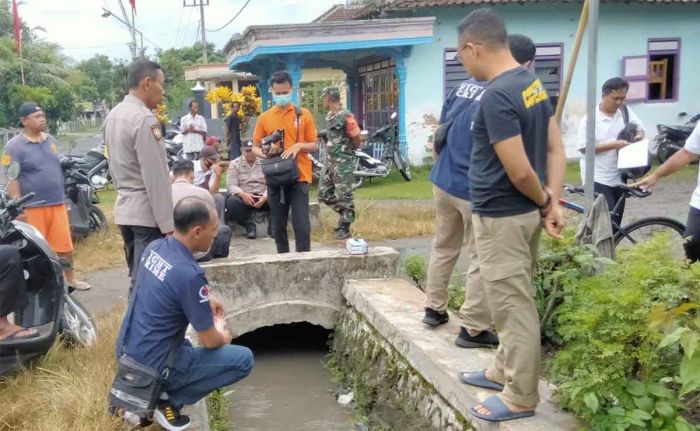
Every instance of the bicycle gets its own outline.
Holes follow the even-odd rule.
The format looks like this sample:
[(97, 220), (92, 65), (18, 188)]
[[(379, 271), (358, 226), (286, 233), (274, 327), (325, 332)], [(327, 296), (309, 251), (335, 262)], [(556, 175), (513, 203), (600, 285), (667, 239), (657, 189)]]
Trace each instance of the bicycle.
[[(674, 250), (674, 257), (684, 258), (685, 254), (683, 246), (684, 240), (685, 225), (673, 219), (665, 217), (646, 217), (633, 222), (623, 227), (612, 221), (613, 231), (613, 239), (616, 250), (628, 248), (640, 242), (648, 240), (660, 232), (666, 232)], [(623, 189), (627, 192), (619, 198), (614, 208), (610, 211), (610, 215), (618, 215), (618, 210), (626, 198), (645, 198), (651, 195), (651, 191), (645, 190), (635, 187), (621, 185), (617, 187)], [(561, 206), (581, 214), (585, 212), (585, 207), (564, 199), (559, 200)], [(565, 184), (564, 191), (574, 194), (584, 195), (584, 188)]]

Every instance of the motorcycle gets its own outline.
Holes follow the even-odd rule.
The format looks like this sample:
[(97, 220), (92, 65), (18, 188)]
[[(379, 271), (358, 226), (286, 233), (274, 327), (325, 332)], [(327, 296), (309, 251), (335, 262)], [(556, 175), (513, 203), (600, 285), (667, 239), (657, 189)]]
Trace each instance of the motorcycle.
[[(362, 147), (355, 151), (356, 164), (355, 162), (353, 189), (361, 187), (366, 179), (387, 177), (391, 171), (392, 162), (406, 181), (411, 181), (410, 166), (399, 149), (398, 128), (398, 115), (394, 112), (391, 116), (391, 123), (379, 129), (370, 137), (366, 131), (361, 132), (363, 143)], [(316, 174), (319, 178), (324, 164), (318, 160), (323, 156), (316, 157), (309, 155)], [(320, 155), (324, 152), (327, 142), (327, 131), (320, 131), (319, 138)]]
[(166, 154), (168, 162), (168, 166), (171, 167), (174, 162), (180, 160), (184, 160), (184, 155), (183, 146), (181, 142), (177, 142), (171, 139), (165, 139), (165, 144)]
[(80, 169), (78, 163), (72, 158), (66, 157), (61, 160), (61, 165), (64, 175), (64, 184), (66, 199), (66, 207), (68, 212), (71, 229), (71, 235), (74, 240), (84, 238), (95, 232), (106, 233), (108, 228), (106, 217), (100, 208), (95, 205), (100, 202), (94, 190), (90, 178)]
[(92, 186), (97, 190), (103, 189), (112, 182), (107, 159), (105, 153), (105, 145), (102, 141), (98, 146), (89, 150), (84, 156), (70, 155), (66, 156), (76, 161), (75, 167), (83, 171), (90, 180)]
[[(91, 315), (79, 301), (71, 296), (73, 290), (63, 280), (63, 270), (71, 264), (67, 261), (59, 258), (51, 249), (41, 233), (32, 226), (15, 220), (34, 197), (33, 193), (11, 201), (3, 191), (0, 195), (0, 244), (11, 245), (17, 247), (21, 255), (28, 295), (28, 306), (14, 312), (14, 323), (20, 326), (35, 329), (40, 333), (37, 337), (4, 341), (0, 341), (0, 375), (4, 375), (47, 353), (57, 338), (68, 345), (93, 346), (97, 340), (97, 331), (95, 323)], [(16, 181), (20, 170), (18, 163), (13, 162), (8, 169), (8, 181)]]
[[(658, 134), (654, 139), (654, 146), (658, 160), (662, 164), (672, 156), (684, 146), (687, 139), (700, 119), (700, 114), (696, 114), (684, 125), (669, 126), (661, 124), (657, 125)], [(682, 112), (678, 117), (684, 117), (689, 114)]]

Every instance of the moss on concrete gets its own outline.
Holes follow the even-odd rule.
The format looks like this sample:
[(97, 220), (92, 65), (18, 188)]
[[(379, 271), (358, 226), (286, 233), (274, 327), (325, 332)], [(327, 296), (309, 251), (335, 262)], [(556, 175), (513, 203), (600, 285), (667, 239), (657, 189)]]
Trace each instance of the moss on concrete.
[(332, 344), (332, 355), (329, 365), (342, 383), (353, 390), (358, 419), (367, 422), (373, 430), (388, 430), (423, 431), (427, 430), (444, 431), (459, 431), (472, 429), (468, 421), (448, 404), (446, 400), (415, 370), (402, 357), (359, 313), (350, 307), (346, 307), (339, 316)]

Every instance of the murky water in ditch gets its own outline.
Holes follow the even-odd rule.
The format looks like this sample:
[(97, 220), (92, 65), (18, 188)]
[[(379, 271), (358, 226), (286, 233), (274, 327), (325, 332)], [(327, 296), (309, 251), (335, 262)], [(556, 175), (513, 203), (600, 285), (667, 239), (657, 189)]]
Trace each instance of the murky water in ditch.
[(338, 404), (335, 397), (336, 386), (329, 371), (323, 366), (328, 352), (327, 339), (330, 332), (309, 324), (294, 324), (259, 329), (233, 342), (250, 347), (254, 352), (256, 364), (253, 371), (247, 379), (233, 386), (229, 395), (232, 429), (238, 431), (349, 431), (354, 429), (351, 407), (345, 407)]

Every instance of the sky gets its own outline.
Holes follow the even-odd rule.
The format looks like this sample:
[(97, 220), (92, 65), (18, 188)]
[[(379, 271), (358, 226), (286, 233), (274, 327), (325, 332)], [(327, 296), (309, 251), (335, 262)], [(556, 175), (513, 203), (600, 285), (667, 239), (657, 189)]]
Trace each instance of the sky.
[[(113, 17), (102, 18), (104, 7), (122, 19), (119, 0), (22, 0), (18, 7), (20, 16), (31, 27), (41, 26), (47, 33), (39, 33), (46, 39), (62, 46), (64, 54), (78, 61), (100, 54), (114, 58), (131, 59), (127, 44), (130, 40), (130, 32)], [(136, 28), (144, 34), (144, 46), (149, 54), (154, 54), (156, 48), (166, 49), (190, 46), (201, 39), (199, 28), (199, 7), (183, 7), (183, 0), (136, 0)], [(220, 31), (206, 33), (207, 42), (214, 43), (217, 49), (221, 49), (233, 34), (243, 32), (247, 26), (257, 25), (310, 22), (335, 4), (344, 0), (252, 0), (236, 20)], [(246, 0), (209, 0), (209, 6), (205, 6), (205, 29), (215, 30), (225, 24), (240, 10)], [(130, 9), (129, 0), (122, 0), (129, 16)], [(194, 0), (186, 0), (189, 5)]]

